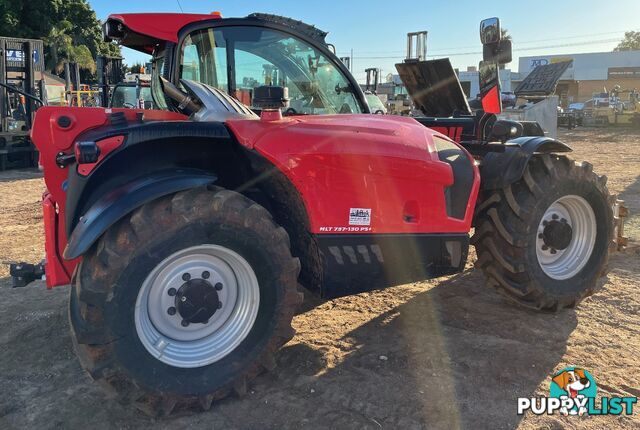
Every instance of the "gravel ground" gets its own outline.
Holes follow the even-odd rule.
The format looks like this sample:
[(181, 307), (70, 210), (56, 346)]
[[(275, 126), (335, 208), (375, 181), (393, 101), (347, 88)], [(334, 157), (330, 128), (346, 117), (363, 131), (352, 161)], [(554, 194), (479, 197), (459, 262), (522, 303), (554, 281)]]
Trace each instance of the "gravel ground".
[[(7, 266), (0, 267), (0, 370), (0, 428), (127, 428), (216, 429), (357, 428), (361, 429), (478, 428), (562, 429), (567, 428), (640, 428), (640, 416), (608, 417), (516, 416), (516, 398), (547, 395), (551, 373), (571, 364), (589, 369), (598, 383), (600, 395), (640, 395), (639, 368), (640, 301), (637, 291), (640, 280), (640, 216), (634, 215), (627, 223), (631, 244), (625, 252), (614, 255), (606, 287), (575, 309), (553, 314), (541, 314), (519, 309), (482, 285), (482, 276), (470, 266), (460, 275), (324, 302), (308, 298), (303, 312), (293, 320), (299, 334), (277, 355), (278, 369), (255, 380), (244, 399), (230, 398), (216, 404), (210, 412), (154, 421), (111, 400), (83, 373), (72, 351), (67, 319), (67, 286), (48, 291), (41, 280), (24, 289), (11, 289)], [(33, 170), (0, 172), (0, 261), (39, 261), (43, 255), (43, 232), (39, 200), (44, 187), (39, 173)], [(596, 171), (608, 175), (610, 189), (625, 199), (632, 214), (640, 214), (640, 134), (624, 130), (583, 129), (561, 133), (561, 137), (575, 148), (574, 158), (591, 160)]]

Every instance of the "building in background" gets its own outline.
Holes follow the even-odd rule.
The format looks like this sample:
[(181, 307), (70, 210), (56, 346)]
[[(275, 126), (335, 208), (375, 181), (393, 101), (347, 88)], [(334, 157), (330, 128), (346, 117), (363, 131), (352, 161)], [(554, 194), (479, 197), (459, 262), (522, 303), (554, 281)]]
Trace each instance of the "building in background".
[[(583, 102), (594, 99), (603, 102), (608, 101), (608, 94), (614, 87), (618, 86), (623, 90), (640, 89), (640, 51), (623, 51), (619, 52), (611, 52), (553, 55), (519, 57), (518, 72), (514, 72), (509, 69), (502, 69), (499, 73), (502, 92), (512, 92), (529, 74), (536, 66), (568, 61), (572, 63), (559, 81), (556, 92), (559, 97), (561, 106), (565, 107), (574, 102)], [(406, 98), (407, 93), (398, 75), (389, 73), (384, 81), (378, 85), (377, 93), (383, 101)], [(468, 98), (475, 98), (479, 93), (479, 75), (476, 66), (469, 66), (466, 71), (458, 71), (458, 76), (464, 91)]]
[(519, 72), (512, 75), (512, 84), (514, 88), (537, 66), (566, 61), (570, 61), (571, 65), (563, 75), (557, 86), (556, 94), (560, 97), (560, 104), (565, 107), (571, 102), (583, 102), (597, 97), (601, 97), (601, 93), (610, 92), (617, 84), (623, 89), (640, 89), (640, 51), (622, 51), (618, 52), (608, 52), (558, 55), (519, 57)]

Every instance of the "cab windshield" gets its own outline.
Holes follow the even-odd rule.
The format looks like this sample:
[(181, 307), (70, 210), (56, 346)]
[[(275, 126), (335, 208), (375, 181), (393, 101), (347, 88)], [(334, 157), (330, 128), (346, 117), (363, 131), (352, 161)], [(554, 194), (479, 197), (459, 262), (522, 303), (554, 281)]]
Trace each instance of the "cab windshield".
[(113, 91), (110, 108), (137, 108), (152, 109), (153, 107), (151, 92), (151, 88), (147, 86), (121, 84), (116, 86)]
[(194, 80), (217, 88), (228, 93), (253, 109), (253, 89), (259, 86), (270, 85), (287, 87), (289, 91), (290, 107), (284, 111), (289, 114), (314, 114), (363, 113), (363, 107), (359, 104), (350, 82), (333, 61), (309, 44), (286, 33), (260, 27), (241, 26), (200, 29), (188, 35), (181, 46), (179, 69), (180, 79)]

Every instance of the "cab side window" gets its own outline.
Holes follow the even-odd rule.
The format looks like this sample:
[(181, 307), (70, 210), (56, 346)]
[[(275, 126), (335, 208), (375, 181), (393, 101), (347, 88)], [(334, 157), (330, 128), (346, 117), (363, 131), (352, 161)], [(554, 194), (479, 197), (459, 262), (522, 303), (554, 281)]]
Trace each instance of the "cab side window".
[(189, 34), (183, 43), (180, 67), (180, 78), (197, 81), (206, 84), (224, 91), (228, 91), (227, 66), (226, 49), (223, 36), (221, 32), (210, 29), (206, 29)]

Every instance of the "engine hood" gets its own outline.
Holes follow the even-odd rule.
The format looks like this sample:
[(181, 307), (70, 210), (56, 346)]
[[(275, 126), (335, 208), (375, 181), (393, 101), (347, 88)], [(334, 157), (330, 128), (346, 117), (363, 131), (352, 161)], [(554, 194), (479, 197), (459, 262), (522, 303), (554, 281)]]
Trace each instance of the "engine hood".
[(310, 150), (321, 152), (328, 146), (336, 146), (345, 150), (361, 151), (369, 153), (379, 150), (384, 150), (386, 155), (390, 151), (401, 157), (414, 157), (423, 158), (429, 153), (435, 153), (432, 136), (437, 135), (449, 139), (435, 131), (425, 127), (413, 119), (405, 117), (360, 114), (362, 115), (331, 115), (286, 117), (279, 121), (249, 120), (228, 120), (227, 124), (241, 144), (250, 149), (258, 148), (275, 140), (282, 142), (289, 142), (291, 153), (300, 151), (300, 145), (305, 145)]
[[(237, 119), (228, 120), (226, 124), (241, 144), (256, 156), (265, 158), (277, 171), (282, 172), (296, 189), (305, 203), (310, 219), (310, 231), (316, 233), (354, 232), (395, 233), (409, 230), (434, 233), (451, 232), (467, 233), (469, 227), (479, 182), (478, 170), (469, 154), (444, 136), (407, 117), (372, 115), (334, 115), (328, 116), (289, 117), (277, 121)], [(370, 228), (361, 228), (348, 225), (350, 211), (355, 207), (372, 213)], [(273, 171), (268, 165), (256, 162), (261, 174), (271, 175)], [(421, 215), (403, 217), (402, 213), (415, 212)], [(454, 216), (455, 227), (449, 224)]]

